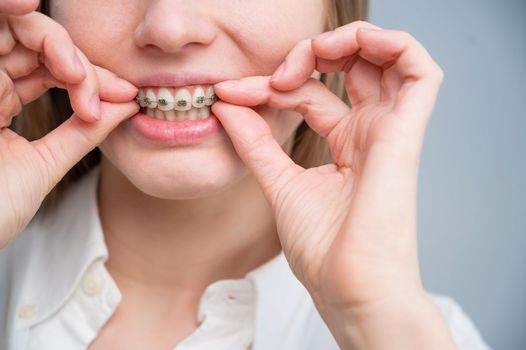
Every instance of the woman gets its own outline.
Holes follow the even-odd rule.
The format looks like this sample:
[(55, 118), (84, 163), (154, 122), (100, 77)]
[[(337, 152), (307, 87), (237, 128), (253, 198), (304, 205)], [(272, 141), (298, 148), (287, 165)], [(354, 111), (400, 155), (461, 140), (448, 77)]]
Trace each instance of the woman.
[[(487, 348), (469, 319), (452, 299), (425, 292), (420, 279), (416, 246), (416, 197), (418, 164), (425, 131), (444, 73), (415, 38), (402, 31), (383, 29), (365, 21), (366, 1), (203, 1), (199, 2), (112, 0), (42, 2), (39, 14), (36, 1), (3, 0), (1, 29), (2, 102), (0, 144), (1, 259), (3, 347), (15, 349), (209, 349), (455, 349)], [(22, 106), (34, 100), (14, 122)]]

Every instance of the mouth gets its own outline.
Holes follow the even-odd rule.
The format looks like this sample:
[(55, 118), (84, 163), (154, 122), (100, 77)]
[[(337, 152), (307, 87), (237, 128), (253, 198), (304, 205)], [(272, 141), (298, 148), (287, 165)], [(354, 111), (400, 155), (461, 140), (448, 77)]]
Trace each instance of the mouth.
[(211, 107), (218, 99), (214, 92), (213, 85), (219, 82), (231, 79), (226, 76), (217, 76), (191, 71), (177, 72), (179, 73), (161, 72), (155, 73), (140, 77), (132, 77), (127, 80), (140, 89), (135, 99), (140, 106), (140, 111), (126, 122), (131, 132), (139, 141), (164, 146), (174, 146), (197, 145), (209, 140), (214, 143), (213, 139), (228, 139), (219, 119), (211, 111)]
[(144, 114), (152, 118), (173, 122), (190, 120), (192, 121), (209, 118), (211, 114), (211, 107), (218, 99), (211, 84), (201, 84), (199, 85), (191, 85), (179, 87), (141, 87), (135, 100), (141, 107), (140, 113)]
[(141, 86), (135, 100), (141, 107), (139, 112), (129, 120), (129, 124), (140, 138), (156, 144), (171, 146), (180, 146), (200, 143), (214, 136), (220, 136), (222, 132), (222, 127), (219, 121), (211, 112), (211, 107), (218, 99), (215, 94), (212, 84), (185, 85), (177, 87), (163, 86)]

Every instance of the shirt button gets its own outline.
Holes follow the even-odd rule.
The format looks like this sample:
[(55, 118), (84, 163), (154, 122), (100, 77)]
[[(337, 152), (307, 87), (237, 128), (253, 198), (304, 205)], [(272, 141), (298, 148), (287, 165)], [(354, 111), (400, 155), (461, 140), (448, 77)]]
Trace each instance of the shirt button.
[(97, 295), (102, 291), (103, 287), (103, 282), (100, 276), (97, 275), (93, 273), (89, 273), (84, 276), (84, 277), (81, 282), (81, 288), (86, 295), (93, 296)]
[(236, 303), (237, 302), (237, 298), (234, 295), (228, 294), (226, 299), (227, 303), (232, 304)]
[(21, 306), (18, 314), (19, 318), (27, 320), (34, 318), (37, 314), (37, 308), (35, 304), (25, 304)]

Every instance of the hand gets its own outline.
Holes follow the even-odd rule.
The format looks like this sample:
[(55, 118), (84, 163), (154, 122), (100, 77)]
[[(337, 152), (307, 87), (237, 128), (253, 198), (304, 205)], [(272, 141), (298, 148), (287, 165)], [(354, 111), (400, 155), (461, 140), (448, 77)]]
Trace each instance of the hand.
[[(80, 50), (76, 48), (65, 29), (48, 17), (37, 12), (25, 13), (32, 10), (29, 1), (10, 1), (10, 7), (5, 0), (0, 7), (0, 48), (0, 248), (4, 247), (20, 233), (34, 215), (47, 194), (80, 159), (104, 140), (109, 133), (122, 121), (138, 111), (138, 105), (132, 101), (138, 91), (134, 86), (105, 69), (92, 65)], [(12, 120), (21, 110), (23, 105), (36, 99), (51, 87), (67, 88), (75, 113), (58, 127), (40, 139), (30, 142), (8, 128)]]
[[(275, 80), (265, 76), (253, 77), (216, 84), (214, 89), (221, 101), (212, 106), (213, 111), (229, 135), (238, 154), (255, 175), (273, 210), (282, 247), (292, 271), (309, 292), (318, 306), (356, 310), (386, 302), (423, 296), (417, 256), (416, 225), (416, 201), (418, 166), (426, 127), (431, 115), (443, 77), (443, 72), (417, 40), (403, 31), (385, 30), (360, 20), (313, 39), (300, 42), (287, 56), (284, 70), (275, 72)], [(272, 136), (268, 125), (251, 107), (263, 104), (280, 109), (300, 111), (309, 126), (328, 141), (333, 163), (306, 169), (294, 163)], [(351, 109), (316, 79), (309, 78), (314, 71), (325, 72), (346, 71), (346, 90), (352, 105)], [(377, 30), (361, 32), (358, 28), (372, 28)]]

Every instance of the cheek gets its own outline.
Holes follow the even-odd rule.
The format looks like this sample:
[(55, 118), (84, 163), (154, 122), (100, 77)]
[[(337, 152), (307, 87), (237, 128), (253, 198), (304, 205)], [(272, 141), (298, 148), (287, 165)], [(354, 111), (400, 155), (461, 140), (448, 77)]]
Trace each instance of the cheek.
[(96, 0), (86, 1), (74, 0), (66, 1), (54, 0), (50, 10), (51, 17), (65, 28), (77, 47), (87, 56), (92, 63), (103, 66), (111, 66), (111, 62), (117, 62), (122, 59), (114, 52), (122, 52), (132, 39), (133, 27), (138, 18), (139, 13), (135, 0), (116, 0), (108, 1)]
[(225, 25), (228, 29), (230, 35), (235, 41), (245, 56), (249, 58), (253, 69), (259, 74), (270, 74), (281, 62), (295, 45), (302, 40), (313, 37), (322, 32), (325, 26), (324, 1), (318, 0), (264, 0), (246, 1), (242, 7), (236, 8), (230, 7), (231, 12)]

